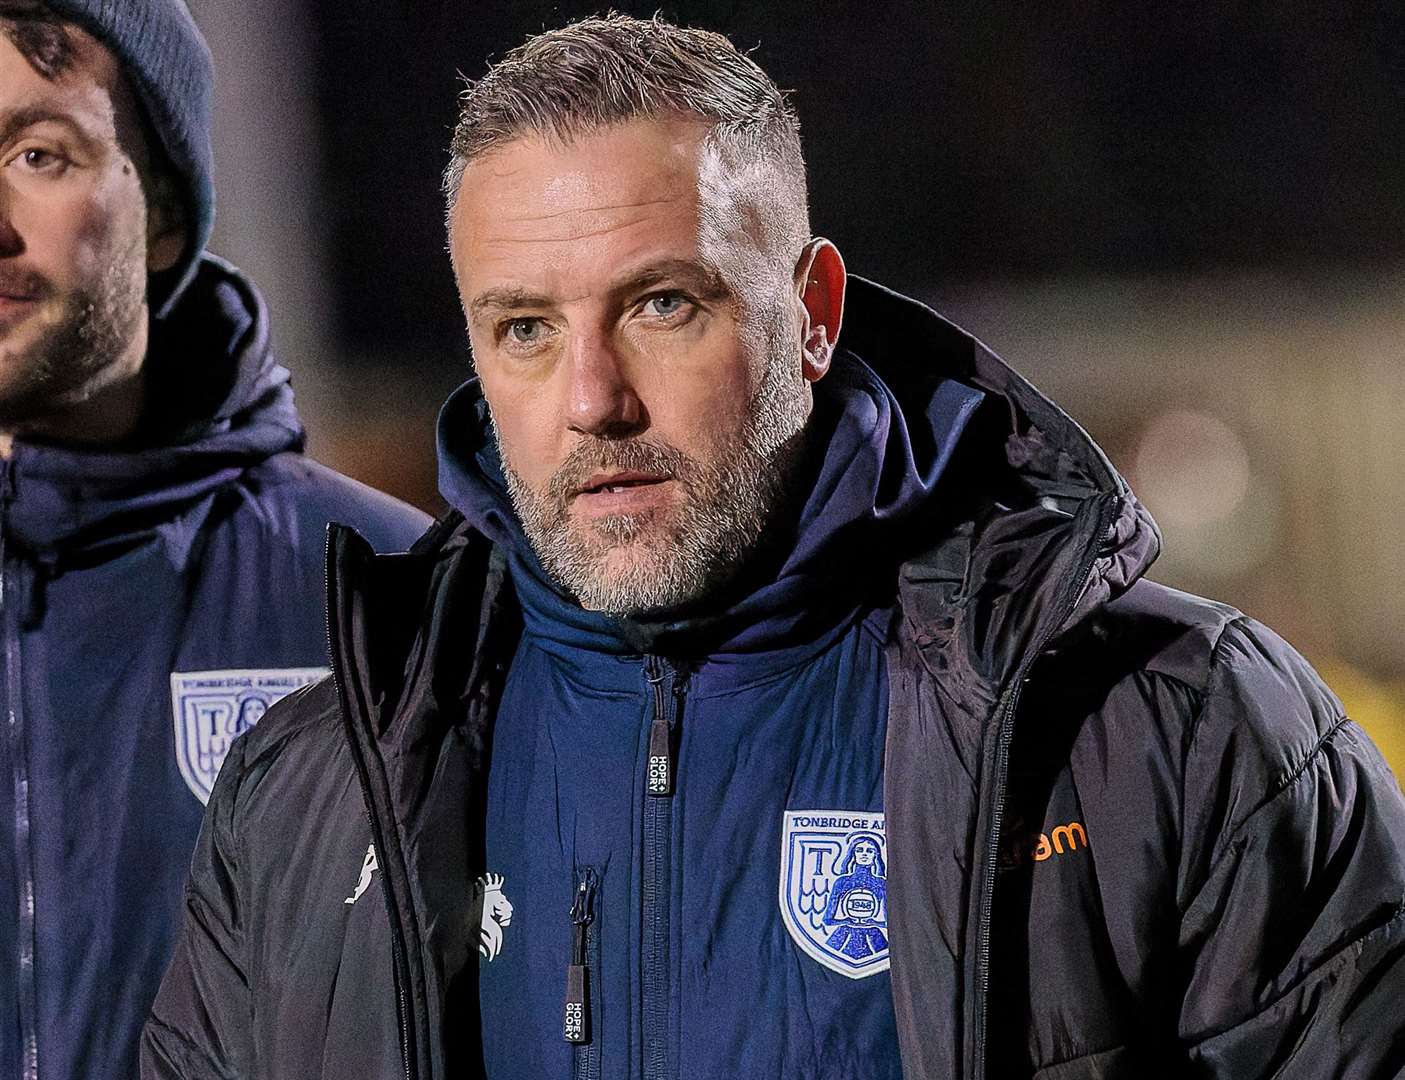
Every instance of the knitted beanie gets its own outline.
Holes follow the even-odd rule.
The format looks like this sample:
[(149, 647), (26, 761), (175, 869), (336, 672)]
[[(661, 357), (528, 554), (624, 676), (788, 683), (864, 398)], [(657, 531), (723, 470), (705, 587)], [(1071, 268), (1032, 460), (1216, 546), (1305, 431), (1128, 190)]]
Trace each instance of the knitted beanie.
[(109, 48), (123, 65), (180, 185), (186, 213), (186, 245), (175, 267), (150, 277), (150, 306), (157, 317), (165, 316), (192, 277), (210, 234), (214, 215), (213, 156), (211, 134), (213, 67), (209, 50), (184, 0), (46, 0), (46, 6), (56, 15), (71, 20)]

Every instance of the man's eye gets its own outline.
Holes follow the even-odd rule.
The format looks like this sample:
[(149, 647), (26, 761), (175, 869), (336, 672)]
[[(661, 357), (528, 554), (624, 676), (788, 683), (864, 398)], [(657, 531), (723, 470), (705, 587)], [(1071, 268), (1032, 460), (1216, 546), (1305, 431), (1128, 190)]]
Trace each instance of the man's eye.
[(538, 343), (544, 335), (542, 320), (535, 318), (516, 318), (506, 323), (504, 335), (511, 343), (526, 345)]
[(21, 159), (30, 170), (39, 172), (56, 171), (66, 164), (66, 160), (58, 154), (47, 149), (36, 147), (32, 147), (22, 151)]
[(689, 304), (687, 298), (681, 294), (675, 293), (666, 293), (650, 297), (644, 304), (645, 313), (655, 317), (670, 318), (680, 313)]

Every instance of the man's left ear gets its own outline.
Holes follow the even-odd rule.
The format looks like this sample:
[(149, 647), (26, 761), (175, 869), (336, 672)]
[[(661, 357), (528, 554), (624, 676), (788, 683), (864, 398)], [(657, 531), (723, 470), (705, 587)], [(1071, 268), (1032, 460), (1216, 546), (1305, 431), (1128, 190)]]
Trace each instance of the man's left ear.
[(186, 247), (186, 225), (184, 208), (174, 191), (167, 190), (168, 182), (161, 181), (149, 204), (147, 224), (147, 253), (148, 273), (156, 273), (170, 269), (178, 263)]
[(803, 312), (802, 329), (802, 374), (807, 381), (815, 382), (828, 372), (841, 327), (846, 283), (846, 272), (842, 257), (833, 243), (823, 238), (815, 238), (807, 243), (796, 265), (794, 283)]

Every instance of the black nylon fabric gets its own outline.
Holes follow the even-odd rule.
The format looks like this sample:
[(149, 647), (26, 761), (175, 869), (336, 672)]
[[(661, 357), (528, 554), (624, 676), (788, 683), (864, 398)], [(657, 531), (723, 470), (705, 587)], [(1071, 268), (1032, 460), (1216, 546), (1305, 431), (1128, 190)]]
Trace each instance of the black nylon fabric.
[[(1160, 544), (1153, 524), (1085, 433), (978, 343), (915, 303), (854, 279), (845, 340), (903, 398), (936, 377), (965, 379), (988, 395), (947, 472), (955, 479), (893, 581), (899, 613), (892, 631), (886, 784), (892, 977), (905, 1075), (913, 1080), (1023, 1076), (1390, 1077), (1405, 1069), (1400, 1003), (1405, 993), (1405, 800), (1382, 760), (1306, 663), (1275, 635), (1232, 609), (1137, 580)], [(185, 929), (144, 1039), (143, 1077), (471, 1077), (483, 1074), (477, 1039), (474, 878), (482, 869), (482, 797), (494, 704), (520, 623), (499, 553), (452, 515), (407, 556), (375, 557), (345, 532), (335, 535), (331, 612), (335, 679), (276, 705), (231, 755), (214, 794), (192, 872)], [(353, 903), (347, 897), (370, 842), (381, 858), (372, 889)]]

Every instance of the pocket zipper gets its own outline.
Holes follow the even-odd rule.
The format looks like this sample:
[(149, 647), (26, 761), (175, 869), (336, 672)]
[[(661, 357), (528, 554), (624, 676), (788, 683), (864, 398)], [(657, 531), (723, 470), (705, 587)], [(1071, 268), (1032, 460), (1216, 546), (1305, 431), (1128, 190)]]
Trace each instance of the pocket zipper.
[(587, 866), (578, 872), (575, 893), (570, 913), (572, 925), (572, 942), (570, 962), (567, 967), (565, 999), (563, 1013), (563, 1036), (566, 1042), (573, 1044), (585, 1044), (591, 1041), (589, 997), (589, 983), (587, 943), (588, 930), (594, 916), (593, 912), (596, 881), (594, 870)]

